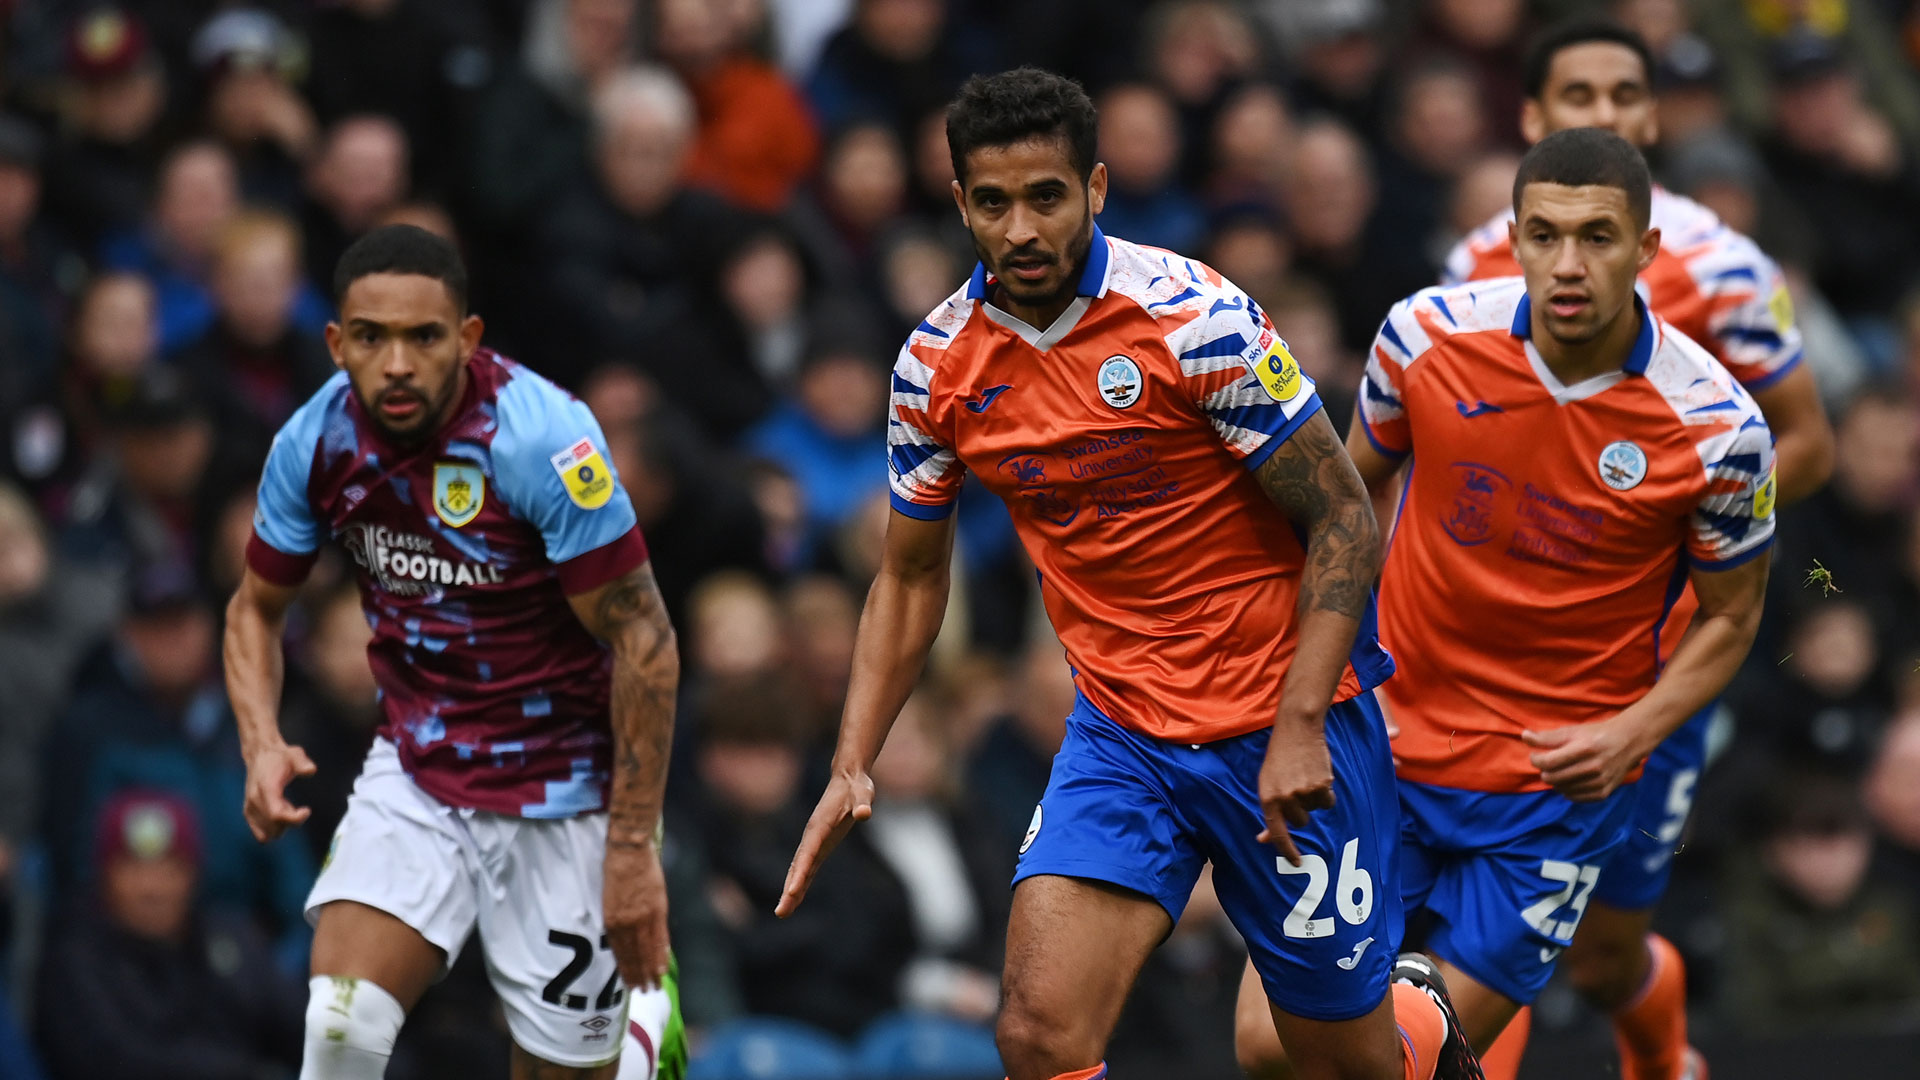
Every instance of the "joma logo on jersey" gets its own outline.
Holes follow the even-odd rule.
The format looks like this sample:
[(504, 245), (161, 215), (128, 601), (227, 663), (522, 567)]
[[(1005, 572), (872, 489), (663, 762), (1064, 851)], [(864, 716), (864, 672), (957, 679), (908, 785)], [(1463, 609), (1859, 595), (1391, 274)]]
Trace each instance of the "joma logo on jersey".
[(395, 596), (424, 596), (436, 587), (499, 584), (505, 580), (500, 570), (490, 564), (452, 561), (436, 556), (432, 539), (416, 534), (394, 532), (384, 526), (356, 523), (347, 527), (343, 543), (355, 562), (371, 576), (383, 591)]

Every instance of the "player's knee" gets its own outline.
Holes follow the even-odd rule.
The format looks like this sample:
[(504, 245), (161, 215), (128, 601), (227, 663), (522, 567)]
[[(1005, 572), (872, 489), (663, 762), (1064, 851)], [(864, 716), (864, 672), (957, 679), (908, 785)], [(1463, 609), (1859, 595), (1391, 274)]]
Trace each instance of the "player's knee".
[(1256, 1013), (1249, 1009), (1240, 1009), (1236, 1017), (1235, 1040), (1236, 1056), (1240, 1069), (1251, 1080), (1292, 1080), (1292, 1071), (1272, 1019), (1264, 1006)]
[(310, 980), (310, 996), (305, 1018), (305, 1051), (301, 1080), (380, 1080), (405, 1017), (405, 1010), (392, 995), (368, 979), (318, 975)]
[(1644, 974), (1646, 948), (1643, 940), (1637, 939), (1618, 941), (1602, 939), (1580, 942), (1579, 946), (1570, 950), (1560, 959), (1571, 983), (1584, 999), (1597, 1008), (1610, 1012), (1624, 1004), (1634, 995)]
[(1101, 1059), (1103, 1048), (1070, 1017), (1049, 1015), (1011, 1000), (1003, 1007), (995, 1032), (996, 1044), (1010, 1076), (1049, 1076), (1090, 1066)]

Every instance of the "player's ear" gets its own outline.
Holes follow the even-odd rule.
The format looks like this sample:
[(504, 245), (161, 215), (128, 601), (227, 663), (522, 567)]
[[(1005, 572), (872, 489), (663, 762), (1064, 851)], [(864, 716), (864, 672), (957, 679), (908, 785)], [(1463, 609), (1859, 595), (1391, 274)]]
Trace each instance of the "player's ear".
[(1651, 266), (1659, 253), (1661, 242), (1661, 230), (1657, 227), (1650, 227), (1641, 235), (1637, 263), (1637, 272), (1644, 273)]
[(1517, 263), (1520, 258), (1519, 231), (1518, 220), (1514, 219), (1507, 222), (1507, 232), (1510, 252)]
[(964, 188), (959, 180), (956, 179), (950, 182), (951, 189), (956, 206), (960, 213), (964, 225), (970, 228)]
[(1520, 119), (1520, 130), (1528, 145), (1539, 142), (1547, 133), (1544, 113), (1538, 101), (1529, 97), (1523, 101)]
[(324, 337), (332, 362), (337, 369), (345, 370), (345, 364), (341, 353), (340, 346), (343, 339), (343, 330), (338, 322), (328, 322), (324, 329)]
[(1658, 104), (1657, 99), (1647, 102), (1648, 113), (1646, 139), (1645, 145), (1651, 146), (1658, 143), (1660, 133)]
[(1088, 185), (1090, 214), (1097, 216), (1103, 209), (1108, 186), (1107, 166), (1102, 162), (1094, 165), (1089, 178)]
[(470, 313), (462, 321), (460, 329), (461, 353), (463, 357), (470, 356), (479, 347), (485, 324), (479, 315)]

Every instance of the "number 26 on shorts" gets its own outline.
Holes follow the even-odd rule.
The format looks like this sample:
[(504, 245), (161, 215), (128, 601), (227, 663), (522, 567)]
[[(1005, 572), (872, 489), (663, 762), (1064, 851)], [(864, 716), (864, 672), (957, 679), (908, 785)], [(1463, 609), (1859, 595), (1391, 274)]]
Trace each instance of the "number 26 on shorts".
[[(1318, 855), (1302, 852), (1300, 866), (1291, 865), (1284, 857), (1275, 858), (1278, 872), (1286, 876), (1305, 875), (1308, 879), (1304, 891), (1283, 922), (1283, 932), (1288, 937), (1312, 939), (1333, 936), (1339, 927), (1331, 916), (1319, 917), (1315, 915), (1327, 891), (1330, 876), (1327, 861)], [(1368, 871), (1358, 866), (1358, 838), (1348, 840), (1342, 850), (1335, 890), (1335, 906), (1341, 920), (1356, 926), (1364, 924), (1371, 913), (1374, 900), (1373, 878)]]

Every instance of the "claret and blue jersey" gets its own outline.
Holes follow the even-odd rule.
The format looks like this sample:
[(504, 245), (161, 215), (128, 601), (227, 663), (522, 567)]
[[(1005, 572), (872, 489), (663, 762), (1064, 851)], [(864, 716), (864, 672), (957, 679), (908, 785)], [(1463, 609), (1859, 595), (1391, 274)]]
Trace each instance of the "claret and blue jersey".
[(642, 565), (648, 555), (628, 499), (610, 465), (602, 434), (586, 406), (534, 372), (482, 348), (467, 361), (468, 385), (440, 430), (421, 447), (392, 446), (369, 420), (344, 373), (334, 377), (292, 417), (276, 437), (262, 476), (248, 565), (267, 581), (288, 586), (303, 580), (323, 544), (337, 539), (351, 557), (373, 639), (368, 649), (385, 719), (380, 733), (397, 744), (402, 762), (421, 788), (447, 804), (530, 817), (564, 817), (605, 808), (609, 765), (609, 651), (583, 628), (566, 600)]

